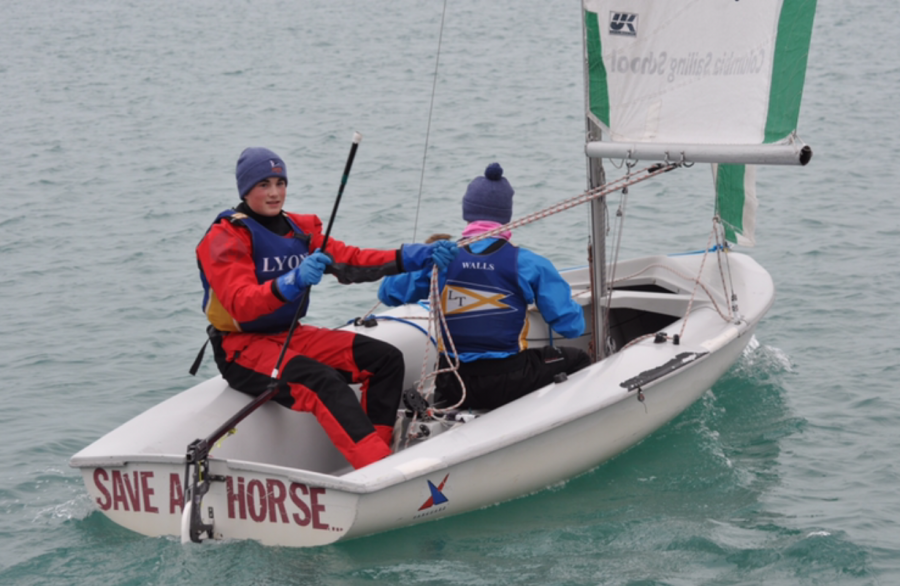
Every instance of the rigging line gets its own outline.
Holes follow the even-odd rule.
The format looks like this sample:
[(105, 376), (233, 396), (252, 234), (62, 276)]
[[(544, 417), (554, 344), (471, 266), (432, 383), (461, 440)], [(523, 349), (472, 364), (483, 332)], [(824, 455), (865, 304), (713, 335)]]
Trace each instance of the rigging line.
[(381, 305), (381, 301), (379, 299), (372, 308), (365, 313), (364, 312), (364, 317), (366, 317), (372, 315), (375, 310)]
[[(622, 189), (622, 194), (616, 216), (618, 220), (615, 230), (615, 242), (610, 260), (607, 264), (612, 267), (611, 273), (607, 279), (607, 304), (604, 313), (604, 319), (607, 324), (609, 323), (612, 307), (613, 288), (611, 284), (615, 282), (616, 271), (618, 267), (619, 256), (621, 249), (621, 241), (624, 230), (625, 208), (628, 196), (628, 189), (626, 187)], [(606, 345), (610, 344), (607, 340)]]
[[(607, 287), (607, 304), (603, 318), (608, 325), (612, 308), (613, 287), (610, 284), (615, 281), (615, 277), (618, 266), (619, 255), (621, 248), (621, 241), (624, 230), (624, 223), (625, 209), (629, 192), (627, 183), (622, 189), (620, 202), (617, 211), (616, 242), (613, 248), (611, 257), (607, 265), (612, 267), (611, 272), (605, 284)], [(624, 161), (627, 166), (626, 178), (630, 177), (632, 170), (636, 164), (636, 161)], [(609, 229), (609, 222), (607, 218), (607, 229)], [(608, 341), (604, 342), (608, 346)]]
[[(687, 323), (690, 316), (691, 310), (696, 294), (698, 286), (702, 287), (707, 293), (721, 317), (727, 321), (733, 320), (733, 302), (728, 307), (729, 312), (727, 317), (723, 314), (706, 288), (701, 282), (703, 270), (710, 251), (710, 246), (714, 238), (716, 243), (716, 256), (720, 274), (722, 278), (723, 292), (727, 304), (729, 297), (729, 292), (725, 280), (721, 259), (721, 248), (719, 245), (719, 233), (718, 226), (720, 221), (719, 208), (719, 200), (716, 196), (715, 203), (715, 214), (713, 218), (711, 231), (701, 261), (692, 292), (685, 315), (680, 332), (679, 337), (683, 339)], [(683, 152), (682, 154), (682, 164), (685, 164)], [(730, 292), (733, 296), (734, 291)]]
[(704, 283), (697, 281), (694, 277), (685, 274), (667, 265), (659, 263), (654, 263), (648, 265), (640, 270), (625, 277), (618, 278), (611, 286), (631, 280), (645, 273), (651, 269), (657, 268), (668, 271), (685, 281), (695, 283), (706, 293), (708, 299), (720, 317), (726, 321), (731, 321), (732, 317), (723, 312), (716, 301), (713, 293)]
[[(725, 224), (720, 215), (720, 200), (716, 189), (716, 194), (714, 200), (714, 207), (713, 226), (716, 231), (716, 237), (717, 245), (720, 244), (718, 227), (721, 227), (721, 246), (718, 248), (727, 252), (726, 248), (728, 244)], [(739, 320), (738, 309), (738, 302), (736, 290), (734, 286), (730, 264), (730, 260), (728, 254), (724, 254), (728, 271), (728, 281), (730, 285), (730, 296), (729, 315)], [(723, 282), (723, 290), (727, 297), (729, 294), (729, 289), (725, 282), (725, 276), (723, 270), (721, 259), (722, 253), (717, 251), (717, 257), (719, 261), (719, 267)], [(713, 173), (713, 178), (715, 183), (715, 173)]]
[[(723, 245), (728, 243), (723, 241), (719, 238), (725, 238), (724, 229), (718, 216), (713, 218), (713, 229), (715, 232), (715, 243), (716, 258), (722, 285), (722, 290), (728, 300), (730, 297), (729, 314), (731, 317), (735, 317), (736, 309), (736, 294), (730, 278), (730, 263), (728, 267), (729, 275), (728, 283), (726, 282), (725, 269), (723, 265), (729, 263), (729, 260)], [(729, 289), (729, 281), (732, 285)], [(723, 227), (720, 233), (720, 226)], [(725, 261), (723, 264), (723, 256)]]
[[(716, 227), (714, 225), (707, 242), (696, 277), (694, 280), (694, 285), (691, 296), (689, 300), (680, 332), (679, 337), (684, 340), (684, 334), (686, 327), (696, 295), (697, 288), (702, 285), (701, 279), (705, 264), (709, 254), (710, 246), (716, 231)], [(727, 298), (727, 290), (725, 293)], [(727, 317), (725, 321), (729, 321)]]
[(444, 0), (436, 59), (433, 80), (433, 85), (428, 118), (420, 179), (413, 233), (412, 242), (416, 241), (417, 228), (422, 196), (427, 154), (429, 143), (430, 131), (435, 97), (439, 63), (447, 4), (447, 0)]
[(679, 167), (679, 163), (669, 163), (665, 164), (656, 164), (584, 192), (578, 195), (556, 203), (542, 210), (537, 211), (498, 227), (472, 237), (461, 240), (457, 243), (460, 247), (465, 246), (484, 239), (493, 237), (505, 231), (509, 231), (561, 212), (598, 198), (615, 192), (627, 186), (633, 185)]
[[(714, 225), (718, 226), (716, 233), (717, 247), (717, 255), (720, 271), (722, 278), (723, 290), (727, 295), (730, 288), (730, 298), (731, 302), (730, 315), (736, 319), (740, 319), (738, 307), (738, 298), (734, 284), (730, 262), (727, 238), (724, 225), (717, 215), (714, 219)], [(727, 268), (728, 278), (728, 285), (725, 281), (725, 274), (721, 259), (724, 255), (725, 262), (725, 268)], [(718, 230), (721, 229), (721, 234)]]

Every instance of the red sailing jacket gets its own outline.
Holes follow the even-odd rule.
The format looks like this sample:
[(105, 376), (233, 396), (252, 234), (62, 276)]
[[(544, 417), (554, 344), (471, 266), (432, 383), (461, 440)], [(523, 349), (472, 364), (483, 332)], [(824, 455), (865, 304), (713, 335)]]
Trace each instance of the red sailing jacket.
[[(250, 230), (236, 222), (223, 219), (210, 228), (197, 247), (196, 252), (200, 267), (222, 307), (237, 323), (249, 322), (280, 308), (285, 302), (276, 292), (273, 280), (260, 283), (257, 277), (252, 251), (252, 239)], [(326, 273), (335, 275), (341, 283), (354, 283), (375, 281), (385, 276), (399, 274), (402, 263), (399, 250), (360, 249), (330, 237), (325, 251), (334, 259), (334, 263), (326, 269)], [(324, 239), (321, 220), (316, 215), (304, 215), (284, 212), (304, 233), (310, 236), (309, 249), (313, 251), (322, 247)]]

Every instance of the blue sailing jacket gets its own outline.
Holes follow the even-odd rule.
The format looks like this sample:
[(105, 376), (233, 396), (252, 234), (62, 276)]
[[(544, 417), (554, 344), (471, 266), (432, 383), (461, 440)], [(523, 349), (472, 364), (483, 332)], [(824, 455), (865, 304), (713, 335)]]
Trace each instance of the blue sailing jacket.
[[(583, 334), (585, 326), (584, 315), (581, 307), (572, 299), (570, 287), (549, 260), (527, 249), (511, 246), (503, 246), (517, 251), (514, 261), (518, 292), (525, 306), (534, 303), (544, 319), (554, 331), (567, 338), (573, 338)], [(431, 269), (387, 277), (383, 280), (378, 293), (379, 299), (388, 306), (395, 306), (427, 299), (429, 295)], [(465, 351), (456, 344), (460, 360), (467, 362), (482, 359), (504, 358), (519, 351)], [(470, 245), (471, 250), (476, 253), (482, 252), (500, 240), (488, 238)], [(447, 271), (440, 271), (439, 284), (442, 295), (446, 295)], [(450, 268), (460, 263), (464, 252), (462, 248)], [(481, 337), (493, 336), (494, 332), (481, 327)], [(504, 314), (513, 322), (515, 313)], [(477, 257), (481, 262), (485, 262), (484, 257)], [(508, 256), (504, 262), (512, 262)], [(452, 302), (448, 307), (453, 308)]]
[[(273, 280), (297, 267), (309, 253), (309, 237), (285, 214), (295, 237), (287, 238), (278, 235), (267, 229), (250, 217), (230, 209), (220, 213), (212, 225), (224, 218), (249, 230), (252, 237), (252, 250), (256, 276), (260, 284)], [(242, 322), (236, 325), (215, 297), (201, 266), (200, 276), (204, 289), (203, 308), (213, 326), (221, 331), (268, 332), (281, 332), (289, 329), (299, 304), (305, 300), (299, 315), (300, 319), (305, 316), (309, 301), (304, 288), (295, 300), (286, 303), (274, 312), (262, 316), (250, 322)]]

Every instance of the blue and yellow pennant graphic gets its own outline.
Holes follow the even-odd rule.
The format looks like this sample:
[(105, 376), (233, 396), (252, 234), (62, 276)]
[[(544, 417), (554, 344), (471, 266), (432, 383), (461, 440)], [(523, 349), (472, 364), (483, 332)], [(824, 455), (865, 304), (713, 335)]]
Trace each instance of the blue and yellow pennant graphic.
[(482, 316), (486, 313), (502, 313), (515, 310), (510, 306), (502, 301), (513, 293), (499, 289), (493, 288), (487, 289), (482, 285), (473, 286), (466, 283), (447, 281), (442, 293), (442, 304), (445, 314), (448, 318), (457, 317), (477, 317)]

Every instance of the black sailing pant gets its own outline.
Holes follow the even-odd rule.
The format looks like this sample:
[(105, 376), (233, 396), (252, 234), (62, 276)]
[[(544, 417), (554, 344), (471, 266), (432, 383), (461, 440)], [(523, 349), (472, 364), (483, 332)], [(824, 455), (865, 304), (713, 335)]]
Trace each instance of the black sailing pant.
[[(513, 356), (501, 359), (483, 360), (460, 364), (459, 372), (466, 386), (466, 400), (459, 408), (480, 409), (493, 409), (515, 400), (551, 383), (558, 373), (571, 374), (590, 365), (590, 355), (579, 349), (564, 346), (556, 347), (546, 346), (538, 349), (527, 349)], [(439, 375), (436, 382), (436, 406), (447, 407), (455, 404), (459, 401), (462, 391), (457, 377), (452, 372)], [(447, 368), (450, 364), (442, 354), (439, 368)]]

